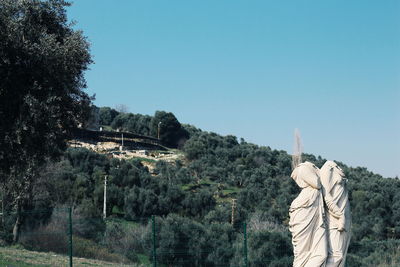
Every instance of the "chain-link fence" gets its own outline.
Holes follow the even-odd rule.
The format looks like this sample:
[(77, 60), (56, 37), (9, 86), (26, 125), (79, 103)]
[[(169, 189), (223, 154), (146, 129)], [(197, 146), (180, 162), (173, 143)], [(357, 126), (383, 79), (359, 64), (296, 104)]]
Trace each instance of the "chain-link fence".
[[(66, 266), (72, 261), (72, 210), (67, 208), (65, 209), (47, 209), (30, 211), (8, 212), (1, 213), (1, 233), (0, 262), (1, 266), (28, 266), (32, 263), (55, 266), (61, 262)], [(39, 254), (30, 252), (50, 252), (58, 256), (47, 257), (43, 257)], [(28, 252), (25, 254), (21, 254), (21, 248), (23, 248)], [(8, 244), (14, 244), (11, 246), (5, 246)]]
[[(233, 224), (220, 221), (207, 221), (207, 217), (198, 220), (173, 214), (129, 221), (113, 216), (103, 219), (101, 215), (92, 214), (88, 211), (68, 208), (49, 209), (17, 212), (4, 212), (1, 216), (0, 241), (0, 267), (79, 266), (136, 266), (183, 267), (190, 266), (225, 267), (291, 266), (293, 261), (290, 235), (285, 227), (262, 220), (237, 221)], [(347, 266), (400, 266), (400, 240), (371, 241), (363, 240), (350, 244)], [(16, 223), (19, 215), (18, 242), (12, 242), (16, 234)]]
[(183, 219), (176, 216), (171, 216), (166, 218), (156, 217), (153, 216), (151, 220), (152, 244), (151, 262), (152, 266), (228, 266), (232, 267), (263, 266), (291, 266), (293, 261), (292, 254), (292, 249), (288, 233), (279, 231), (271, 232), (265, 229), (257, 229), (252, 225), (245, 222), (238, 222), (233, 224), (225, 223), (210, 223), (202, 224), (194, 222), (191, 223)]
[[(15, 212), (6, 212), (2, 214), (0, 254), (0, 266), (177, 266), (289, 266), (291, 262), (291, 253), (290, 244), (285, 242), (285, 238), (279, 235), (274, 237), (262, 235), (252, 227), (245, 222), (238, 222), (233, 225), (229, 223), (202, 223), (178, 215), (156, 216), (146, 219), (131, 221), (116, 217), (110, 217), (104, 220), (101, 215), (91, 216), (90, 212), (68, 208), (56, 208), (40, 210)], [(18, 241), (14, 243), (17, 216), (20, 216), (18, 235)], [(273, 259), (269, 258), (271, 245), (269, 240), (273, 240), (275, 249)]]

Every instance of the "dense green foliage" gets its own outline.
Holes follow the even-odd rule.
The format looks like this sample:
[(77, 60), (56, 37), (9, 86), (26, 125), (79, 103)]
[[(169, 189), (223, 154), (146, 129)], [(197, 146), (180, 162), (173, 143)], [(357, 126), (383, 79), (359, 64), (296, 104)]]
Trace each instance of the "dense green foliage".
[(119, 112), (108, 107), (100, 107), (93, 110), (92, 118), (96, 118), (98, 121), (97, 125), (108, 126), (115, 130), (119, 129), (125, 131), (132, 132), (141, 135), (157, 138), (166, 146), (174, 148), (182, 148), (184, 144), (189, 138), (189, 132), (182, 126), (173, 113), (162, 111), (156, 111), (154, 116)]
[[(131, 240), (129, 244), (137, 253), (150, 255), (151, 240), (148, 222), (151, 215), (157, 215), (157, 226), (159, 261), (183, 267), (188, 261), (203, 266), (215, 266), (219, 264), (235, 265), (242, 260), (243, 243), (242, 222), (248, 222), (248, 236), (249, 262), (254, 266), (289, 266), (292, 259), (290, 236), (287, 230), (289, 204), (300, 191), (289, 176), (291, 171), (291, 157), (286, 152), (239, 141), (233, 136), (221, 136), (217, 134), (204, 132), (191, 126), (186, 126), (191, 136), (184, 146), (185, 161), (177, 161), (174, 165), (158, 160), (152, 173), (138, 160), (126, 160), (110, 159), (105, 156), (83, 149), (69, 148), (60, 162), (49, 162), (35, 185), (39, 197), (24, 209), (39, 209), (71, 205), (82, 218), (97, 218), (98, 224), (80, 225), (75, 234), (105, 244), (112, 252), (125, 251), (120, 245), (110, 245), (104, 239), (105, 234), (109, 237), (116, 225), (111, 229), (100, 222), (103, 197), (103, 178), (108, 175), (108, 215), (139, 223), (146, 233), (140, 240)], [(384, 178), (363, 168), (352, 168), (339, 163), (348, 177), (353, 221), (353, 233), (348, 264), (352, 266), (369, 264), (365, 259), (379, 263), (378, 255), (374, 249), (376, 242), (381, 242), (379, 247), (386, 247), (393, 254), (385, 253), (385, 261), (390, 262), (399, 244), (400, 235), (399, 226), (400, 202), (400, 181), (396, 178)], [(320, 167), (326, 160), (305, 154), (304, 158)], [(231, 198), (236, 198), (235, 224), (231, 225)], [(138, 259), (135, 254), (124, 252), (132, 260)], [(30, 226), (31, 222), (26, 222), (25, 227)], [(37, 220), (46, 220), (45, 216)]]
[[(14, 201), (15, 208), (19, 213), (22, 205), (31, 200), (33, 183), (38, 169), (47, 159), (59, 156), (66, 147), (66, 139), (73, 128), (87, 120), (91, 99), (83, 90), (86, 86), (83, 74), (92, 61), (89, 51), (89, 44), (80, 31), (73, 30), (67, 19), (65, 7), (70, 5), (63, 0), (41, 1), (25, 1), (3, 0), (0, 3), (0, 145), (0, 180), (2, 187), (2, 195)], [(22, 219), (17, 214), (14, 229), (14, 241), (18, 240), (19, 227)]]
[[(3, 212), (0, 226), (0, 243), (12, 243), (21, 227), (22, 235), (20, 243), (30, 249), (65, 253), (67, 225), (66, 207), (73, 207), (73, 239), (77, 241), (77, 255), (122, 261), (137, 261), (141, 258), (151, 257), (151, 233), (149, 220), (152, 215), (156, 215), (156, 226), (158, 261), (169, 266), (237, 266), (242, 264), (244, 244), (243, 222), (248, 224), (248, 253), (250, 266), (291, 266), (292, 250), (287, 224), (289, 205), (300, 191), (291, 178), (291, 157), (286, 152), (258, 146), (233, 137), (206, 132), (189, 125), (182, 125), (172, 113), (157, 110), (153, 116), (120, 112), (107, 107), (90, 107), (90, 98), (81, 90), (86, 87), (83, 73), (91, 62), (88, 44), (81, 32), (74, 31), (67, 22), (65, 8), (68, 4), (61, 0), (27, 1), (1, 0), (0, 5), (0, 167), (1, 196)], [(400, 263), (400, 182), (398, 178), (384, 178), (363, 168), (351, 168), (339, 162), (348, 179), (353, 220), (353, 234), (348, 257), (348, 266), (364, 266)], [(151, 172), (140, 159), (124, 160), (112, 158), (81, 148), (64, 149), (69, 131), (80, 123), (96, 129), (100, 125), (116, 130), (122, 130), (160, 139), (162, 143), (184, 154), (184, 158), (173, 163), (157, 161)], [(107, 219), (102, 218), (105, 175), (108, 179), (107, 200)], [(305, 159), (321, 167), (325, 160), (311, 155), (304, 155)], [(232, 199), (237, 199), (232, 223)]]
[(41, 161), (45, 158), (59, 152), (56, 148), (65, 146), (65, 139), (69, 129), (85, 119), (90, 101), (88, 95), (81, 90), (86, 86), (83, 74), (91, 62), (88, 43), (81, 32), (72, 30), (68, 24), (64, 7), (68, 5), (61, 0), (48, 2), (36, 1), (24, 1), (2, 0), (0, 4), (0, 109), (0, 154), (1, 170), (8, 173), (14, 165), (20, 169), (28, 169), (31, 161)]

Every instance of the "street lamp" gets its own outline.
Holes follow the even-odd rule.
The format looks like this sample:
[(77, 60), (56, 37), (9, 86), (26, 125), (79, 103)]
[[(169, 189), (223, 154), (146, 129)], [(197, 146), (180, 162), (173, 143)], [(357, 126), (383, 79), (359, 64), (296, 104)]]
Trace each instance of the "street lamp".
[(104, 190), (103, 205), (103, 219), (106, 219), (106, 199), (107, 183), (107, 175), (105, 175), (104, 178)]
[(160, 140), (160, 126), (162, 123), (163, 122), (159, 122), (158, 125), (158, 140)]

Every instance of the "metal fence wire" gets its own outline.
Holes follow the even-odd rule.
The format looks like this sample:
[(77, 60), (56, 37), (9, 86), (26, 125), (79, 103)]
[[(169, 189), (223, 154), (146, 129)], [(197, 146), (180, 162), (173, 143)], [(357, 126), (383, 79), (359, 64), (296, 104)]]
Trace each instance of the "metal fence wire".
[[(101, 215), (90, 217), (85, 213), (69, 208), (55, 208), (42, 210), (26, 211), (21, 211), (20, 215), (22, 219), (20, 227), (18, 245), (13, 245), (12, 238), (16, 212), (5, 212), (2, 216), (2, 223), (0, 229), (2, 244), (0, 244), (0, 266), (14, 267), (19, 266), (128, 266), (178, 267), (183, 266), (237, 267), (260, 266), (290, 266), (292, 259), (291, 250), (284, 246), (280, 247), (279, 240), (274, 244), (275, 252), (263, 247), (271, 236), (262, 235), (249, 226), (247, 222), (227, 223), (211, 223), (207, 224), (195, 223), (186, 225), (169, 217), (153, 216), (149, 219), (139, 219), (135, 221), (128, 221), (122, 218), (111, 217), (104, 219)], [(192, 221), (176, 216), (187, 222)], [(275, 253), (274, 258), (270, 257), (271, 253)]]

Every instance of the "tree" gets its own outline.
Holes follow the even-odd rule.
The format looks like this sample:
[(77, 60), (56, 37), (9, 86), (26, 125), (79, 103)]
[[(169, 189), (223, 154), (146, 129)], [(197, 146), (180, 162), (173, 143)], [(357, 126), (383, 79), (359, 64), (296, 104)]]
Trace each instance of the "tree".
[(189, 135), (187, 131), (183, 128), (173, 113), (169, 112), (161, 111), (156, 111), (154, 116), (151, 121), (151, 126), (150, 128), (152, 136), (157, 137), (164, 143), (168, 146), (175, 147), (180, 147), (189, 139)]
[(100, 125), (111, 125), (111, 124), (114, 119), (119, 113), (115, 110), (108, 107), (100, 107), (99, 109)]
[(291, 254), (292, 254), (292, 247), (288, 233), (272, 232), (267, 232), (261, 231), (259, 232), (253, 232), (249, 237), (248, 245), (249, 249), (249, 257), (251, 266), (290, 266), (293, 261)]
[(115, 106), (115, 110), (120, 113), (128, 113), (129, 109), (127, 105), (123, 104), (118, 104)]
[(205, 227), (201, 224), (184, 217), (181, 217), (175, 214), (170, 214), (158, 224), (159, 232), (157, 235), (159, 240), (158, 251), (162, 251), (158, 257), (159, 262), (170, 266), (175, 266), (179, 267), (186, 266), (205, 266), (205, 258), (204, 251), (207, 251), (211, 248), (206, 248), (204, 245), (206, 231)]
[(46, 159), (57, 157), (66, 146), (65, 141), (71, 130), (80, 123), (85, 122), (89, 114), (91, 99), (83, 90), (86, 86), (84, 72), (92, 61), (89, 51), (89, 44), (81, 32), (73, 30), (68, 22), (65, 8), (70, 5), (62, 0), (1, 0), (0, 5), (0, 146), (0, 176), (4, 185), (11, 184), (8, 188), (8, 193), (14, 195), (17, 217), (14, 229), (14, 241), (18, 240), (19, 225), (22, 219), (19, 212), (28, 198), (31, 187), (37, 168), (44, 163)]

